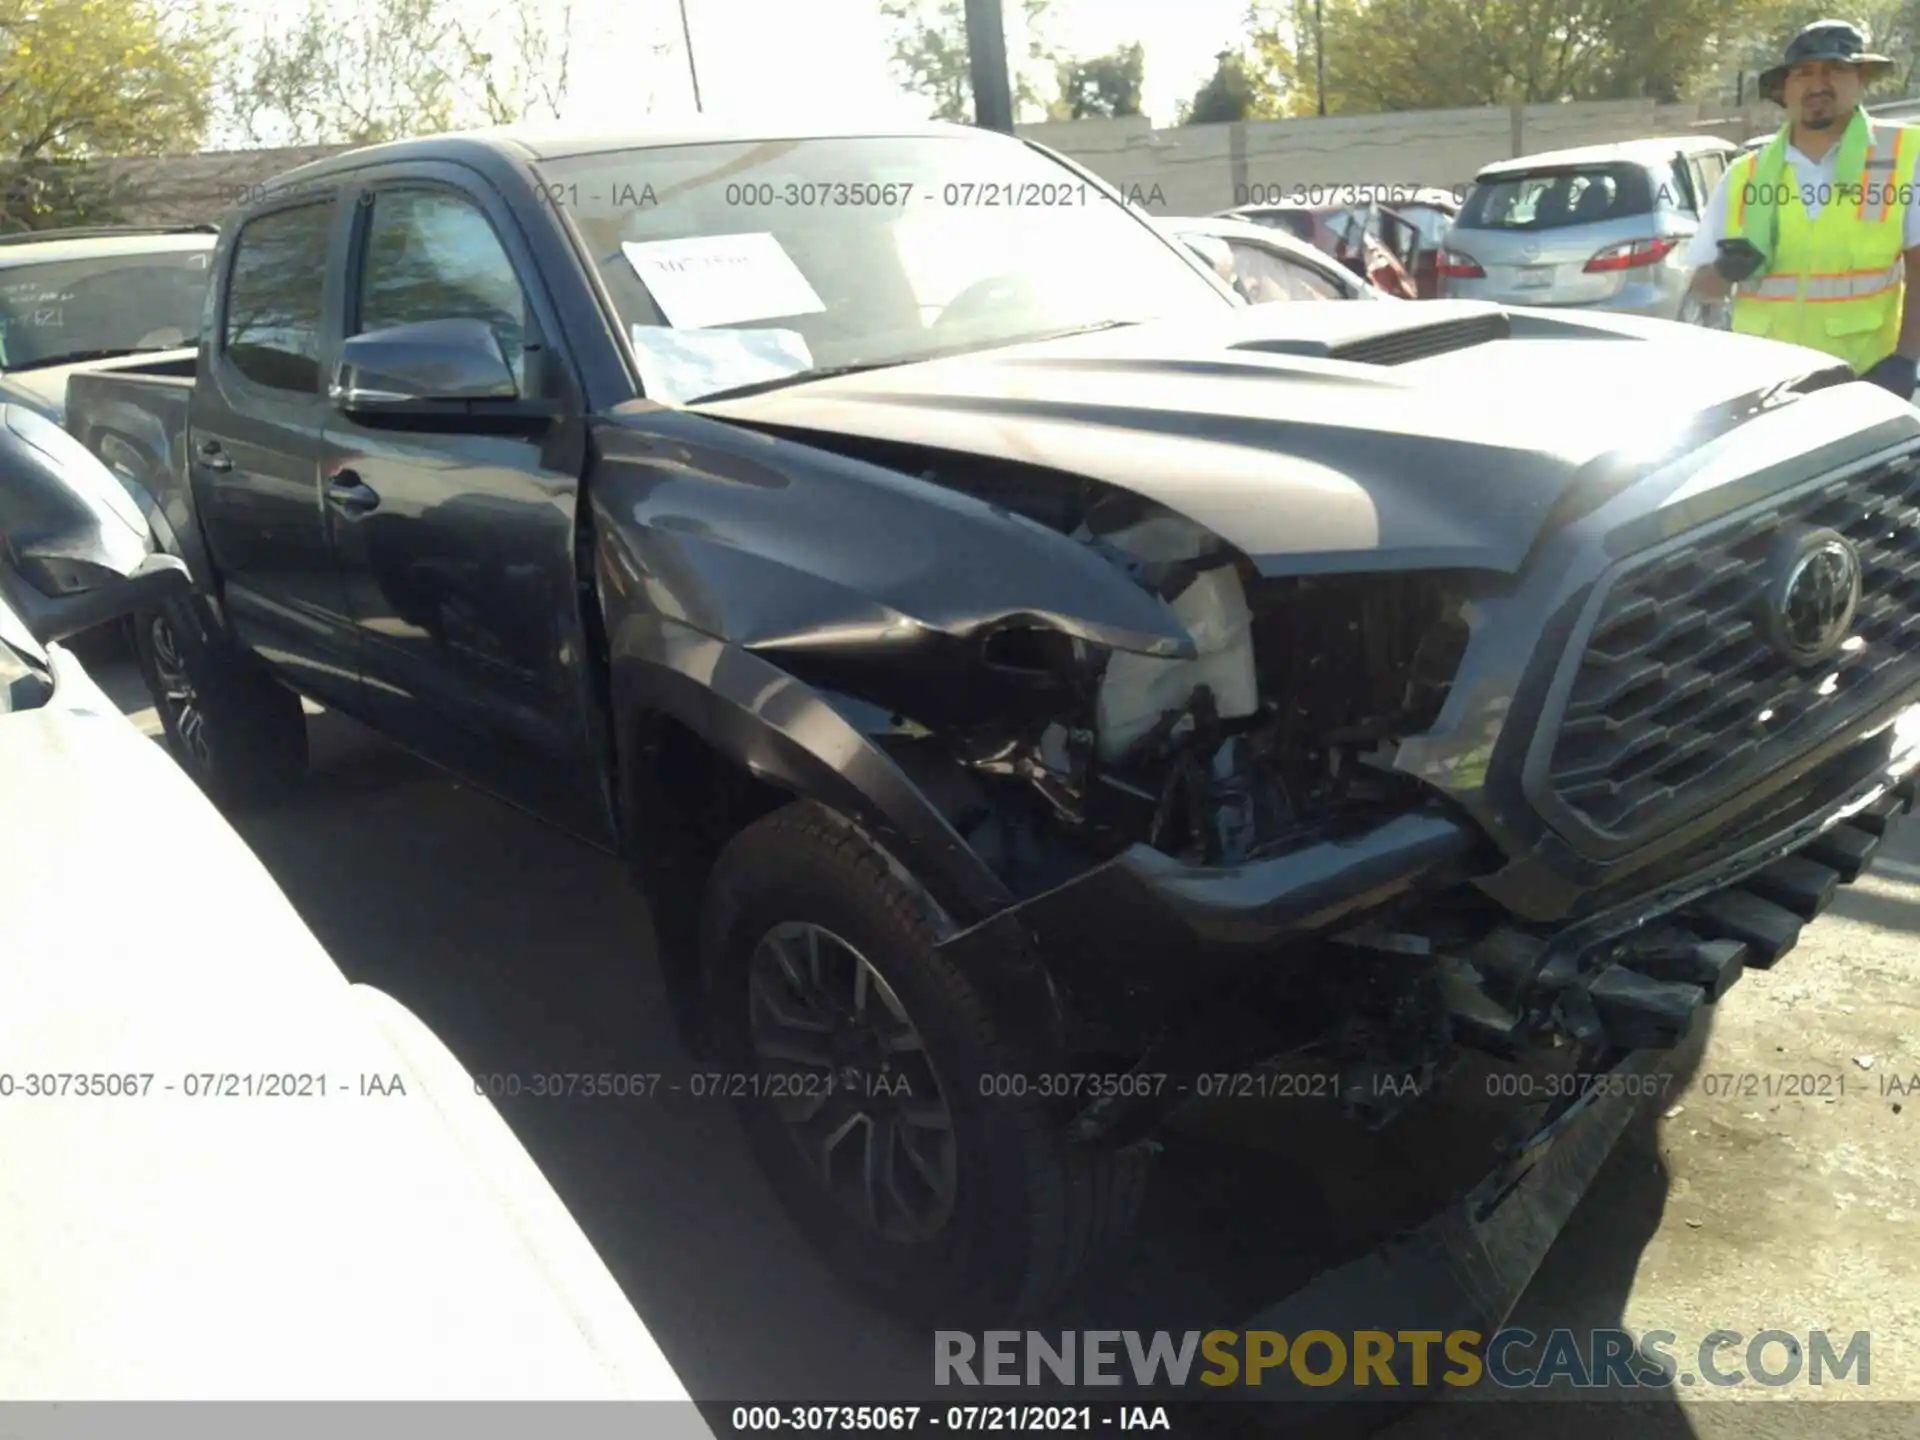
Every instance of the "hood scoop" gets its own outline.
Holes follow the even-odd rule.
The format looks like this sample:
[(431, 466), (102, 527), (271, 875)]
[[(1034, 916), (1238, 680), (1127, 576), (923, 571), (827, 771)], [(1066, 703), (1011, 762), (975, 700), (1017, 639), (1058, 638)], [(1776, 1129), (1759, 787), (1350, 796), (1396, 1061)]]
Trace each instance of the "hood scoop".
[[(1372, 332), (1324, 339), (1270, 337), (1240, 342), (1233, 349), (1387, 366), (1399, 365), (1508, 338), (1513, 330), (1506, 311), (1494, 309), (1482, 313), (1441, 319), (1429, 323), (1376, 328)], [(1409, 308), (1432, 302), (1402, 302)]]

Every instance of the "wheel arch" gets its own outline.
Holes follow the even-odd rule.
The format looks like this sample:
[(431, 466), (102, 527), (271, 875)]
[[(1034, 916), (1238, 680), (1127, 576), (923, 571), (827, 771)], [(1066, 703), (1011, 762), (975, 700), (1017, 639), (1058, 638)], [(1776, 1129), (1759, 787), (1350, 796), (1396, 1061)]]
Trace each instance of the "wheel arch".
[(618, 819), (622, 849), (653, 906), (663, 970), (683, 1033), (697, 1039), (701, 990), (698, 902), (712, 861), (727, 840), (754, 819), (794, 800), (811, 800), (860, 832), (864, 840), (925, 897), (937, 934), (953, 935), (1012, 906), (1015, 896), (956, 830), (942, 809), (841, 703), (756, 654), (658, 615), (627, 616), (610, 640), (609, 682), (615, 726)]

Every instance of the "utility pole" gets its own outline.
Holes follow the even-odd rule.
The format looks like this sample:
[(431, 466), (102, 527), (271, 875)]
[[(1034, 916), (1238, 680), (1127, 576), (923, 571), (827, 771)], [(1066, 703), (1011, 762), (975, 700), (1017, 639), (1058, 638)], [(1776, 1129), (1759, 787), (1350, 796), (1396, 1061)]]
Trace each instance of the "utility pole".
[(975, 126), (1010, 134), (1014, 133), (1014, 119), (1001, 0), (964, 0)]
[(1322, 0), (1314, 0), (1315, 49), (1317, 109), (1318, 115), (1324, 117), (1326, 113), (1323, 22), (1322, 17)]
[(683, 33), (683, 43), (686, 55), (696, 112), (704, 113), (691, 39), (686, 0), (679, 0), (679, 9)]

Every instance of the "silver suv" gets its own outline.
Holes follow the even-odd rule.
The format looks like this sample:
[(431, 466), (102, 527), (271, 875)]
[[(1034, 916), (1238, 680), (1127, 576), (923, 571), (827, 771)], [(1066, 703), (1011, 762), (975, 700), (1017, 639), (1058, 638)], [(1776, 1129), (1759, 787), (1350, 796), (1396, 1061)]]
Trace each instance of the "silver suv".
[(1715, 137), (1678, 137), (1545, 153), (1490, 165), (1480, 170), (1449, 232), (1439, 269), (1441, 295), (1531, 306), (1585, 306), (1679, 320), (1690, 272), (1683, 262), (1685, 246), (1700, 225), (1700, 209), (1740, 147)]

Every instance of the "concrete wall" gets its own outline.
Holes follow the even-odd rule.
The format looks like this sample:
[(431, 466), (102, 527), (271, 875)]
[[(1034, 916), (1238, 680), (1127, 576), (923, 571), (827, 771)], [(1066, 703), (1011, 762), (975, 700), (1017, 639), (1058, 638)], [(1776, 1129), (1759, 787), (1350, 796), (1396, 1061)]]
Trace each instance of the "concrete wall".
[(1065, 153), (1161, 213), (1204, 213), (1326, 186), (1358, 184), (1389, 188), (1423, 186), (1463, 188), (1485, 164), (1542, 151), (1668, 135), (1707, 134), (1738, 141), (1777, 127), (1780, 112), (1768, 106), (1727, 113), (1728, 106), (1659, 106), (1650, 101), (1506, 107), (1265, 121), (1156, 130), (1144, 119), (1100, 120), (1023, 127), (1022, 133)]
[[(1327, 117), (1157, 129), (1144, 119), (1094, 120), (1022, 127), (1022, 133), (1060, 150), (1163, 214), (1205, 213), (1241, 204), (1265, 194), (1290, 194), (1303, 187), (1342, 185), (1462, 187), (1486, 163), (1545, 150), (1674, 134), (1701, 133), (1737, 140), (1777, 127), (1781, 112), (1769, 105), (1662, 106), (1633, 101)], [(111, 183), (125, 221), (144, 223), (192, 223), (215, 219), (266, 180), (342, 146), (106, 160), (95, 169)]]

